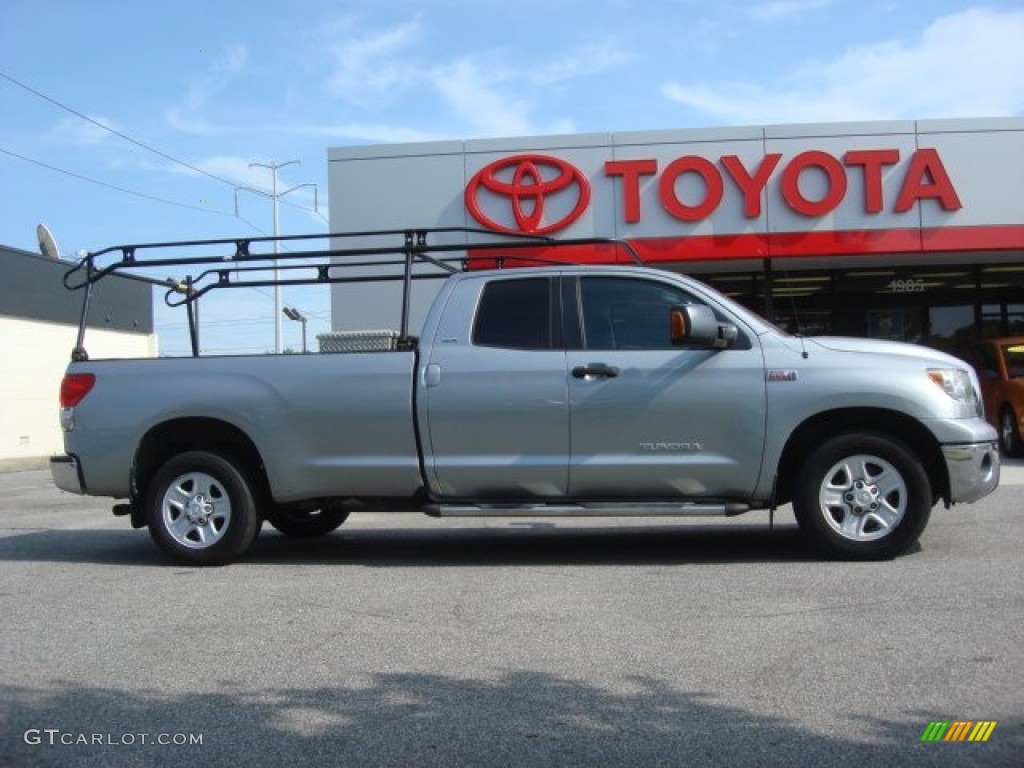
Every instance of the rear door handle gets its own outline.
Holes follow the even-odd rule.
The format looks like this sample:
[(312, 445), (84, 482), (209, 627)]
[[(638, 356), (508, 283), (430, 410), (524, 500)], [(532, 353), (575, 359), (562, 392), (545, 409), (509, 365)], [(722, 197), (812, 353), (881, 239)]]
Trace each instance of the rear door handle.
[(620, 368), (602, 363), (590, 363), (584, 366), (577, 366), (572, 369), (572, 376), (579, 379), (596, 378), (613, 378), (618, 376), (620, 372)]

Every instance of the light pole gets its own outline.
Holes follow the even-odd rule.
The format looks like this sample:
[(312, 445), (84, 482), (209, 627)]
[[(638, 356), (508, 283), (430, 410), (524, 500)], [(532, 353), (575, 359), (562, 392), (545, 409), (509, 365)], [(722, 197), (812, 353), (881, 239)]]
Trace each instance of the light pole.
[(306, 332), (307, 328), (307, 317), (297, 309), (288, 307), (283, 307), (283, 314), (292, 320), (301, 322), (302, 326), (302, 351), (304, 354), (308, 352), (307, 343), (307, 336)]
[(274, 264), (274, 284), (275, 351), (278, 355), (282, 352), (281, 295), (281, 287), (279, 283), (278, 257), (279, 251), (279, 244), (277, 239), (279, 232), (278, 199), (300, 188), (313, 186), (314, 190), (314, 210), (317, 210), (316, 193), (316, 185), (312, 183), (299, 184), (279, 193), (277, 189), (277, 170), (292, 164), (301, 164), (301, 160), (290, 160), (282, 163), (250, 163), (249, 167), (263, 167), (272, 171), (272, 193), (250, 187), (237, 187), (235, 191), (235, 214), (238, 215), (237, 194), (239, 190), (249, 191), (272, 199), (273, 205)]

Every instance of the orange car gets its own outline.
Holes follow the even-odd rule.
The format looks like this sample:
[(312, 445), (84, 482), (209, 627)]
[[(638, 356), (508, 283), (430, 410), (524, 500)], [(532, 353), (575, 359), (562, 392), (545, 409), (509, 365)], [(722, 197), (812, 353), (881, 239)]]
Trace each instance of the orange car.
[(982, 340), (975, 348), (973, 362), (979, 377), (987, 420), (998, 429), (1001, 449), (1006, 456), (1019, 455), (1024, 447), (1021, 436), (1024, 431), (1024, 336)]

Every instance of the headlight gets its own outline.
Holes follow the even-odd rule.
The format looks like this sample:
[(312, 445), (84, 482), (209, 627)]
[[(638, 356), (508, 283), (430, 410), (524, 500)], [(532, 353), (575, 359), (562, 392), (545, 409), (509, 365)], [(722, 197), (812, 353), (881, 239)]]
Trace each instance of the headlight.
[(980, 403), (970, 373), (961, 369), (928, 369), (927, 373), (930, 379), (950, 397), (959, 402), (975, 406), (976, 410), (980, 407)]

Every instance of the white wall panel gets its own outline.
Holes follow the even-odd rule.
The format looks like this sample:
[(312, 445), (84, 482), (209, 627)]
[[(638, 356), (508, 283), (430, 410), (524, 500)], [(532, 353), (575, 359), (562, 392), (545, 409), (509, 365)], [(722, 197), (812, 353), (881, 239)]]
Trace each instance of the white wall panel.
[[(77, 327), (53, 324), (0, 316), (0, 358), (5, 362), (0, 368), (0, 459), (48, 456), (62, 451), (62, 436), (58, 420), (60, 383), (77, 336)], [(154, 356), (156, 336), (91, 330), (86, 335), (86, 345), (93, 359)]]

